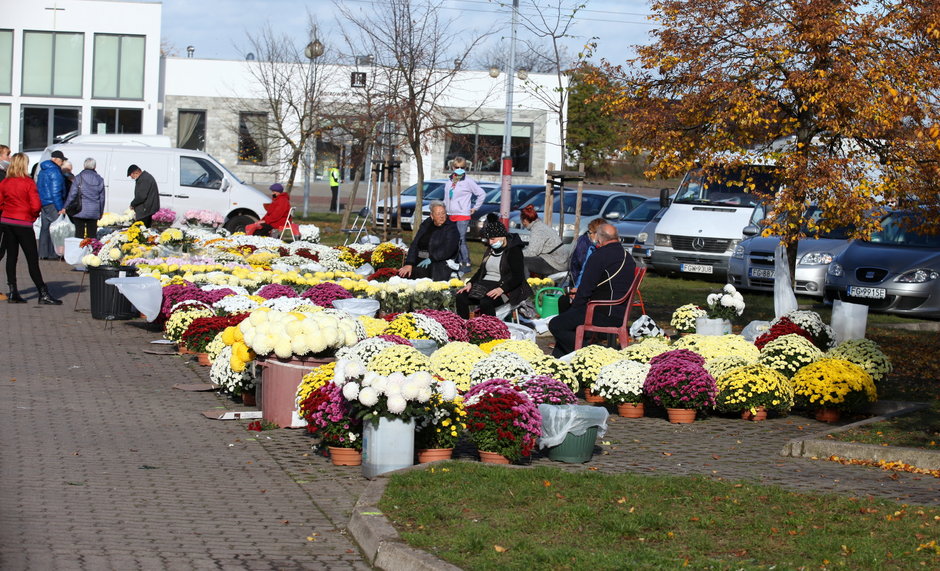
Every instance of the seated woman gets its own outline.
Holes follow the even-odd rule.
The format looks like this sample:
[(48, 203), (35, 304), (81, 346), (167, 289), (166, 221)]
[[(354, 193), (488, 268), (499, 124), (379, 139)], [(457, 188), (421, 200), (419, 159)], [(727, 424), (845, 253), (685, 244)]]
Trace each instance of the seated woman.
[(520, 216), (523, 227), (529, 230), (530, 235), (529, 240), (523, 251), (526, 266), (533, 274), (548, 275), (566, 270), (568, 262), (569, 249), (563, 244), (557, 232), (539, 219), (536, 210), (531, 204), (521, 209)]
[(516, 306), (533, 294), (528, 284), (523, 256), (521, 239), (515, 234), (509, 234), (495, 213), (489, 213), (480, 233), (489, 245), (480, 267), (470, 280), (466, 282), (465, 286), (457, 291), (456, 302), (457, 314), (464, 318), (469, 318), (470, 305), (478, 305), (481, 314), (494, 315), (496, 308), (508, 302)]
[(246, 225), (245, 234), (269, 236), (275, 231), (281, 231), (287, 221), (290, 211), (290, 199), (289, 195), (285, 193), (282, 185), (278, 183), (274, 183), (269, 188), (272, 194), (272, 202), (264, 205), (266, 213), (262, 219), (258, 223)]
[(459, 267), (456, 261), (459, 250), (459, 239), (457, 223), (448, 219), (445, 204), (439, 201), (433, 201), (430, 207), (430, 216), (421, 223), (408, 250), (403, 267), (399, 271), (399, 276), (407, 278), (430, 278), (436, 281), (448, 281)]

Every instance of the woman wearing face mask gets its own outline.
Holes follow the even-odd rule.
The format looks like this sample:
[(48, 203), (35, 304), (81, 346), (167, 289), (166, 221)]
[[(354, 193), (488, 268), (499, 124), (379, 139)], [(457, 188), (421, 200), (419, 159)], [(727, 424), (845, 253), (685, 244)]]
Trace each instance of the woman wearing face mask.
[(480, 233), (490, 246), (484, 255), (480, 268), (457, 293), (456, 302), (457, 313), (464, 318), (469, 318), (470, 306), (478, 304), (481, 315), (495, 315), (496, 308), (508, 302), (514, 305), (520, 303), (533, 294), (527, 282), (527, 274), (522, 253), (523, 245), (517, 234), (509, 234), (495, 213), (489, 213)]

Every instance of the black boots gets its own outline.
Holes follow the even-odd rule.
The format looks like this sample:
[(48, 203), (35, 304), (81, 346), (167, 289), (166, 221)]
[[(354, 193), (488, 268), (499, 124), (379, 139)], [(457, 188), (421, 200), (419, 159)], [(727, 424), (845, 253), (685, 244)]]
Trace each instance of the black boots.
[(19, 295), (16, 282), (12, 282), (8, 284), (9, 288), (8, 299), (7, 298), (8, 303), (26, 303), (26, 300)]
[(44, 285), (38, 288), (39, 296), (38, 303), (48, 305), (61, 305), (63, 302), (60, 300), (52, 297), (48, 291), (48, 287)]

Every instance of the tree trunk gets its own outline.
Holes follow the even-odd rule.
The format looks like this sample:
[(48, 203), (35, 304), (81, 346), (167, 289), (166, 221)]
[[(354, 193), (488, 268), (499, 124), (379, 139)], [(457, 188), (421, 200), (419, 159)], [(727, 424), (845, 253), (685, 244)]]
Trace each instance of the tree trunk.
[[(417, 190), (415, 206), (412, 225), (412, 230), (418, 228), (422, 222), (423, 206), (423, 193), (424, 171), (423, 157), (421, 153), (420, 145), (416, 140), (411, 146), (416, 161), (417, 181)], [(399, 206), (400, 204), (400, 195), (399, 197)]]

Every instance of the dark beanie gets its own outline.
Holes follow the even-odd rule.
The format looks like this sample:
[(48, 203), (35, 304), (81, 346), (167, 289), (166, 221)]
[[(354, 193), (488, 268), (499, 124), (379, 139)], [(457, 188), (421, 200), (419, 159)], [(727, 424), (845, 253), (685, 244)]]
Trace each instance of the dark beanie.
[(508, 232), (506, 228), (495, 213), (489, 213), (487, 216), (481, 231), (482, 236), (487, 239), (499, 237), (504, 237), (508, 236)]

